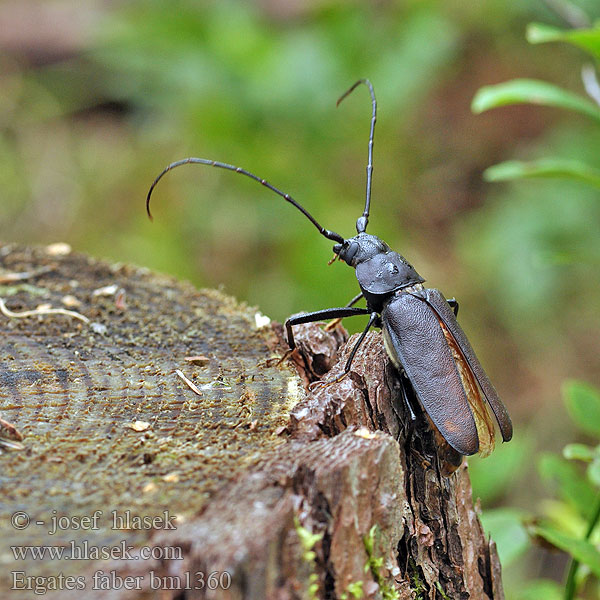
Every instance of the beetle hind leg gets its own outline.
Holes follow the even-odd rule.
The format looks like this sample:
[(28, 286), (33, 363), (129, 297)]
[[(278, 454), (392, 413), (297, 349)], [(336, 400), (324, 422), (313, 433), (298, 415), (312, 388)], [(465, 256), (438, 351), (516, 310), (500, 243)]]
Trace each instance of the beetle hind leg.
[(453, 310), (455, 317), (458, 317), (459, 305), (458, 301), (454, 298), (449, 298), (451, 299), (447, 299), (447, 302)]

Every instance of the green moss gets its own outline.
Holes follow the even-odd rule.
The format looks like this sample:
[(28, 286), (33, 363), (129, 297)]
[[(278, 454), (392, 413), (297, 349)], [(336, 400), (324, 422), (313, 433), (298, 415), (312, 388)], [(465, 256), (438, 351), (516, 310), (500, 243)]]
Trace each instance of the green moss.
[(415, 562), (411, 559), (409, 562), (409, 567), (411, 572), (410, 576), (412, 587), (415, 593), (415, 600), (424, 600), (425, 596), (424, 595), (427, 590), (425, 585), (421, 579), (420, 575)]
[(379, 586), (383, 600), (399, 600), (399, 593), (394, 587), (386, 582), (381, 572), (384, 561), (383, 557), (377, 557), (375, 553), (375, 538), (377, 530), (377, 525), (373, 525), (369, 531), (368, 535), (364, 539), (364, 545), (368, 558), (365, 567), (365, 572), (371, 572), (372, 576)]
[(440, 583), (438, 582), (436, 582), (436, 588), (437, 590), (441, 595), (443, 599), (444, 600), (451, 600), (451, 599), (444, 591)]
[(348, 600), (351, 598), (358, 600), (362, 599), (364, 593), (363, 589), (364, 581), (351, 582), (347, 587), (346, 592), (342, 593), (341, 600)]
[(311, 600), (317, 600), (317, 594), (319, 589), (318, 578), (316, 571), (316, 554), (313, 549), (316, 544), (322, 539), (324, 533), (313, 533), (301, 525), (297, 516), (294, 516), (294, 523), (295, 529), (300, 541), (303, 551), (302, 559), (309, 564), (311, 571), (309, 577), (308, 598)]

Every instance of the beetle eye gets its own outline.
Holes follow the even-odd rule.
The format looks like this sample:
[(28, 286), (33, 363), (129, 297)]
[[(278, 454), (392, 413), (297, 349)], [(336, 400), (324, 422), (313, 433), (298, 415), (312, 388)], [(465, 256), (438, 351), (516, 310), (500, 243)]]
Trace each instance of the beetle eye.
[(335, 244), (333, 247), (333, 252), (337, 255), (339, 255), (342, 249), (342, 244)]
[(342, 258), (350, 265), (356, 255), (359, 249), (359, 244), (355, 242), (352, 242), (343, 254)]

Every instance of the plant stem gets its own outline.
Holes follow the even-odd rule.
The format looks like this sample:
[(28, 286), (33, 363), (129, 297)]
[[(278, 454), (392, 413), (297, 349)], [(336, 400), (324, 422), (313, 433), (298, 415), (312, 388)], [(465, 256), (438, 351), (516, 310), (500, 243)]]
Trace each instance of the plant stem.
[[(579, 561), (575, 559), (572, 559), (566, 581), (565, 588), (565, 600), (573, 600), (575, 592), (576, 582), (576, 576), (579, 566)], [(591, 535), (600, 518), (600, 496), (599, 494), (595, 509), (588, 525), (584, 539), (587, 541)]]

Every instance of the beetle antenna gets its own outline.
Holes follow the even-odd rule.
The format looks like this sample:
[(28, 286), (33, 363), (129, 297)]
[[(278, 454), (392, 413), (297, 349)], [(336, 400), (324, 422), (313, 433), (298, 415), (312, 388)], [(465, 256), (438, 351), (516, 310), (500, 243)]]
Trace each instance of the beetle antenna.
[(168, 172), (177, 167), (187, 164), (201, 164), (229, 170), (246, 176), (251, 178), (272, 191), (294, 206), (308, 218), (324, 237), (342, 244), (345, 239), (337, 233), (329, 230), (322, 227), (311, 214), (288, 194), (281, 191), (265, 180), (251, 173), (244, 169), (228, 164), (203, 158), (189, 157), (169, 164), (156, 178), (150, 187), (146, 200), (146, 208), (149, 219), (153, 219), (150, 209), (150, 200), (154, 189), (163, 176)]
[(336, 106), (338, 106), (358, 85), (363, 84), (368, 88), (371, 96), (372, 104), (372, 112), (368, 150), (368, 161), (366, 169), (367, 178), (366, 185), (366, 196), (365, 207), (362, 216), (357, 220), (356, 227), (358, 233), (362, 233), (366, 231), (370, 209), (371, 193), (372, 172), (373, 168), (373, 150), (374, 132), (376, 120), (377, 106), (374, 90), (371, 82), (367, 79), (360, 79), (351, 86), (337, 101)]

